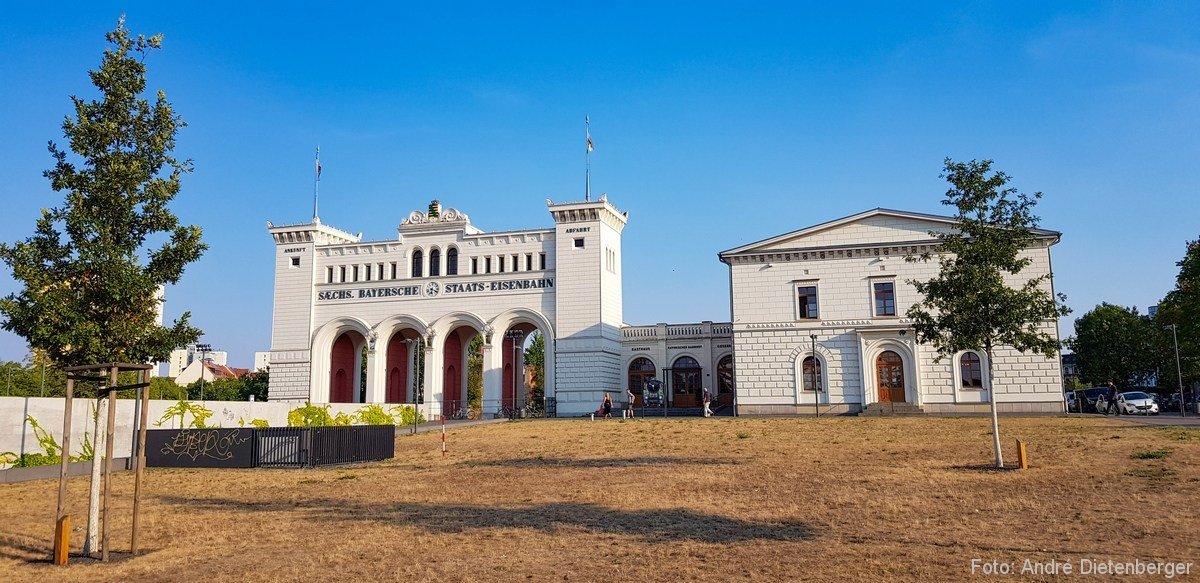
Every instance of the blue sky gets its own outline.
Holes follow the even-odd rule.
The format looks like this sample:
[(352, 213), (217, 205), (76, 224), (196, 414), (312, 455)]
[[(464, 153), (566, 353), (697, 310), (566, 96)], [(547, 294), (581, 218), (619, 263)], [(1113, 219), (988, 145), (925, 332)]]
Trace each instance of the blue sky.
[[(1065, 233), (1053, 256), (1057, 287), (1079, 315), (1103, 301), (1146, 308), (1172, 288), (1186, 240), (1200, 238), (1197, 196), (1200, 165), (1200, 3), (785, 3), (733, 8), (732, 3), (605, 3), (584, 8), (564, 3), (409, 3), (380, 5), (96, 2), (87, 4), (20, 3), (7, 7), (0, 28), (0, 240), (13, 242), (31, 235), (38, 209), (62, 203), (40, 174), (52, 164), (45, 142), (63, 143), (60, 126), (72, 95), (95, 96), (85, 72), (99, 63), (106, 33), (124, 12), (134, 32), (165, 34), (164, 48), (148, 58), (150, 88), (162, 89), (189, 126), (179, 133), (177, 153), (196, 164), (173, 207), (183, 221), (202, 226), (210, 249), (168, 292), (168, 319), (188, 309), (212, 346), (228, 351), (233, 365), (249, 366), (254, 351), (269, 349), (273, 245), (264, 224), (301, 222), (311, 218), (313, 148), (322, 147), (321, 219), (372, 241), (395, 238), (397, 223), (433, 198), (467, 213), (485, 231), (549, 227), (544, 199), (581, 200), (584, 182), (583, 117), (593, 120), (592, 186), (631, 216), (624, 235), (625, 319), (632, 324), (729, 320), (728, 275), (716, 252), (879, 206), (943, 214), (942, 159), (993, 158), (1021, 190), (1046, 193), (1038, 209), (1043, 226)], [(24, 358), (24, 341), (0, 331), (0, 361)], [(0, 268), (0, 294), (17, 289), (6, 266)]]

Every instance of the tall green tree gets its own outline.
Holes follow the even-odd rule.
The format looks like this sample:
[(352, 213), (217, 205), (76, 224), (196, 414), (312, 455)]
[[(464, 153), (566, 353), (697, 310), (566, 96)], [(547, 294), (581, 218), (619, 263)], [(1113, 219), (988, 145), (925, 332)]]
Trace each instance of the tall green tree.
[(89, 72), (100, 98), (91, 100), (73, 96), (74, 115), (66, 117), (62, 126), (69, 148), (48, 144), (55, 166), (44, 172), (54, 191), (66, 194), (61, 206), (43, 210), (32, 236), (14, 244), (0, 244), (0, 254), (24, 289), (0, 300), (3, 328), (24, 337), (32, 348), (43, 350), (54, 363), (64, 366), (109, 362), (165, 361), (173, 348), (195, 341), (201, 332), (190, 324), (187, 312), (167, 328), (156, 323), (157, 288), (180, 279), (185, 265), (198, 259), (204, 250), (199, 227), (182, 225), (167, 206), (180, 190), (180, 176), (191, 170), (191, 163), (172, 156), (177, 131), (185, 125), (159, 90), (152, 103), (146, 97), (146, 55), (161, 46), (162, 36), (132, 36), (121, 18), (106, 38), (110, 44), (98, 69)]
[[(1021, 273), (1032, 261), (1021, 252), (1033, 244), (1039, 219), (1032, 212), (1041, 192), (1029, 195), (1007, 186), (1010, 179), (1005, 173), (992, 170), (992, 160), (955, 162), (947, 157), (942, 175), (951, 185), (942, 203), (956, 209), (956, 228), (947, 232), (930, 232), (939, 242), (936, 255), (940, 268), (937, 276), (927, 281), (909, 281), (923, 298), (907, 311), (918, 339), (935, 347), (939, 358), (951, 357), (962, 350), (978, 350), (985, 353), (989, 372), (987, 376), (996, 467), (1003, 467), (994, 383), (992, 371), (996, 349), (1004, 345), (1023, 352), (1038, 352), (1049, 358), (1057, 355), (1060, 341), (1048, 331), (1059, 317), (1069, 313), (1062, 293), (1056, 298), (1046, 289), (1050, 274), (1025, 278)], [(931, 261), (935, 255), (927, 253), (912, 261)], [(1008, 285), (1006, 278), (1024, 283)]]
[(545, 388), (545, 339), (541, 332), (534, 330), (532, 339), (524, 352), (523, 358), (524, 364), (532, 369), (532, 379), (531, 400), (539, 407), (544, 406)]
[(1160, 303), (1154, 321), (1161, 328), (1174, 326), (1175, 330), (1163, 330), (1160, 353), (1165, 357), (1162, 369), (1162, 386), (1178, 387), (1180, 375), (1176, 373), (1175, 336), (1178, 340), (1178, 364), (1182, 377), (1182, 385), (1186, 387), (1200, 383), (1200, 239), (1187, 242), (1185, 257), (1176, 263), (1180, 268), (1175, 287)]
[(1076, 320), (1074, 326), (1075, 334), (1065, 343), (1076, 354), (1076, 362), (1082, 382), (1089, 386), (1105, 385), (1110, 379), (1123, 389), (1139, 386), (1145, 386), (1154, 375), (1159, 364), (1157, 340), (1160, 335), (1149, 318), (1139, 315), (1136, 308), (1127, 308), (1106, 303), (1102, 303)]

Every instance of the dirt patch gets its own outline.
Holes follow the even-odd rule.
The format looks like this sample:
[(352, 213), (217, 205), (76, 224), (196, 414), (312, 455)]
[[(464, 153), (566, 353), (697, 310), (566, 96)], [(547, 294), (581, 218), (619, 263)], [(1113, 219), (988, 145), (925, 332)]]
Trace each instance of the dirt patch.
[[(1029, 444), (1030, 470), (993, 469), (989, 420), (944, 418), (714, 419), (521, 421), (452, 430), (448, 456), (442, 458), (438, 433), (398, 437), (396, 460), (347, 468), (295, 470), (150, 470), (146, 476), (141, 555), (108, 564), (77, 560), (66, 569), (47, 564), (58, 484), (52, 480), (0, 486), (0, 579), (7, 581), (172, 581), (417, 580), (890, 580), (937, 581), (970, 579), (973, 559), (1007, 562), (1098, 559), (1195, 561), (1200, 537), (1195, 501), (1200, 499), (1200, 442), (1188, 433), (1082, 418), (1003, 419), (1005, 457), (1015, 462), (1015, 438)], [(115, 476), (112, 543), (116, 552), (127, 552), (133, 475)], [(76, 548), (81, 542), (86, 511), (86, 477), (69, 482)], [(1137, 453), (1166, 450), (1171, 455), (1139, 460)], [(1014, 576), (1005, 580), (1041, 580), (1046, 576)]]

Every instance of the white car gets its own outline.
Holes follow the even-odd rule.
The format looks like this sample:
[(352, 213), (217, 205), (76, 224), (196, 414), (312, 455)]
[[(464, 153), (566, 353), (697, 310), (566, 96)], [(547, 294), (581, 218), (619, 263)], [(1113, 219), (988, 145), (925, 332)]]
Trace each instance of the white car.
[(1157, 404), (1149, 394), (1139, 391), (1121, 392), (1117, 397), (1117, 409), (1119, 414), (1130, 414), (1155, 415), (1159, 414), (1159, 408)]

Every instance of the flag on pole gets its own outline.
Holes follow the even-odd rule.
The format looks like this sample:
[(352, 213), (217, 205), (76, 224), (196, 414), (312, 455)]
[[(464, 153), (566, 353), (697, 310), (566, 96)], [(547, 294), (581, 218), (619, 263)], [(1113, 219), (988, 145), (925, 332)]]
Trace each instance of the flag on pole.
[(320, 162), (318, 157), (315, 162), (315, 167), (316, 179), (319, 181), (321, 175), (322, 169)]
[(586, 145), (586, 149), (588, 153), (592, 153), (594, 150), (594, 144), (590, 135), (590, 117), (585, 115), (585, 123)]

